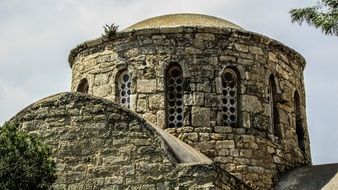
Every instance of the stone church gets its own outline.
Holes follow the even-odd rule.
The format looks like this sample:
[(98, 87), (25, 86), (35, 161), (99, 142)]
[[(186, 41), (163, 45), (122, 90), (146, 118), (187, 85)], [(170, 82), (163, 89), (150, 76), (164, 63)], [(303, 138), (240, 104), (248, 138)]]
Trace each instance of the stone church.
[[(23, 130), (40, 136), (52, 149), (52, 154), (57, 164), (58, 179), (52, 188), (69, 190), (82, 189), (157, 189), (161, 190), (178, 189), (278, 189), (319, 189), (327, 185), (309, 174), (319, 172), (311, 162), (310, 146), (306, 116), (303, 71), (306, 64), (304, 58), (294, 50), (275, 40), (260, 34), (249, 31), (231, 22), (211, 16), (195, 14), (171, 14), (152, 18), (136, 23), (108, 38), (104, 36), (81, 44), (70, 51), (69, 62), (72, 72), (71, 91), (50, 96), (30, 105), (10, 120)], [(306, 183), (291, 172), (305, 170), (308, 179)], [(338, 170), (338, 165), (328, 165), (324, 174)]]

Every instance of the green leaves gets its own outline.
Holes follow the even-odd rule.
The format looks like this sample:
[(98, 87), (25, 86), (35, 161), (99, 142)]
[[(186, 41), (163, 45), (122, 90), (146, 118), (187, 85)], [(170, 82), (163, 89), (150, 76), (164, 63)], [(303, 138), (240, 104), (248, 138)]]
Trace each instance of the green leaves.
[(43, 144), (41, 140), (36, 137), (32, 136), (20, 131), (14, 126), (6, 122), (0, 129), (0, 190), (4, 189), (8, 190), (15, 189), (36, 189), (38, 190), (47, 189), (55, 182), (56, 178), (55, 174), (56, 170), (55, 162), (50, 158), (50, 150), (47, 146)]
[(119, 26), (114, 24), (114, 23), (110, 25), (105, 24), (107, 25), (103, 26), (104, 30), (104, 34), (102, 34), (102, 37), (110, 39), (113, 39), (116, 35), (117, 30), (118, 32), (118, 28)]
[(314, 26), (316, 28), (321, 29), (324, 34), (329, 35), (334, 35), (338, 36), (338, 1), (336, 0), (321, 0), (323, 1), (316, 6), (306, 7), (305, 8), (293, 9), (290, 11), (292, 22), (299, 22), (297, 23), (301, 24), (304, 22), (306, 22), (310, 25)]

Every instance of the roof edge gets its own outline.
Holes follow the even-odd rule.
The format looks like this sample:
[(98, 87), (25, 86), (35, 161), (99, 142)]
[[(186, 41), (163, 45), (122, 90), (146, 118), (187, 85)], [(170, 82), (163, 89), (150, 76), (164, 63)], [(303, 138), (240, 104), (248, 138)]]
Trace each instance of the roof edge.
[(244, 28), (232, 22), (225, 19), (214, 16), (202, 14), (194, 13), (176, 13), (172, 14), (169, 14), (157, 16), (149, 18), (143, 20), (133, 24), (122, 30), (124, 31), (128, 31), (144, 29), (149, 28), (168, 28), (181, 26), (194, 27), (210, 27), (229, 28), (233, 28), (246, 30)]
[(159, 34), (180, 33), (187, 33), (191, 32), (208, 33), (221, 34), (236, 33), (240, 35), (246, 36), (251, 35), (259, 38), (261, 42), (265, 44), (270, 46), (274, 46), (279, 49), (286, 54), (290, 53), (294, 55), (301, 63), (303, 71), (306, 65), (306, 61), (304, 57), (298, 52), (292, 48), (286, 45), (279, 41), (258, 33), (240, 29), (232, 28), (207, 27), (199, 27), (181, 26), (176, 27), (160, 28), (148, 28), (136, 30), (127, 31), (123, 31), (117, 32), (115, 37), (111, 39), (108, 39), (104, 37), (100, 37), (92, 40), (89, 40), (79, 44), (69, 52), (68, 61), (71, 68), (73, 64), (78, 53), (79, 53), (86, 49), (103, 44), (107, 42), (112, 42), (118, 39), (130, 36), (137, 34), (141, 35), (152, 34)]
[(150, 130), (154, 133), (156, 137), (161, 139), (164, 146), (163, 148), (171, 154), (175, 158), (178, 163), (188, 163), (192, 165), (206, 164), (210, 165), (214, 162), (212, 160), (197, 150), (160, 128), (152, 124), (134, 112), (130, 110), (125, 108), (114, 102), (104, 98), (102, 98), (88, 94), (81, 93), (77, 92), (62, 92), (54, 95), (49, 96), (39, 100), (31, 104), (19, 112), (8, 121), (13, 122), (21, 115), (28, 111), (34, 106), (38, 106), (47, 102), (57, 100), (66, 99), (78, 96), (88, 98), (89, 101), (94, 100), (98, 100), (98, 103), (113, 107), (120, 110), (121, 113), (126, 112), (135, 119), (143, 123), (146, 129)]

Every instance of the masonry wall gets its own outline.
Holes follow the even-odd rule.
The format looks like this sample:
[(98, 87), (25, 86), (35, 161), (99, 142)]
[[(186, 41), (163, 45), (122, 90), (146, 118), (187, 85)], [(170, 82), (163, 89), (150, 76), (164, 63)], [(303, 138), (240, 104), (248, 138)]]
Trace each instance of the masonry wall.
[[(89, 82), (89, 93), (112, 100), (117, 102), (116, 91), (116, 78), (119, 73), (127, 68), (132, 78), (130, 110), (134, 111), (150, 122), (165, 129), (210, 157), (228, 171), (254, 188), (271, 188), (279, 173), (285, 170), (303, 165), (311, 164), (310, 150), (305, 109), (305, 95), (303, 78), (304, 60), (298, 53), (278, 42), (261, 35), (245, 31), (230, 29), (178, 27), (177, 28), (147, 29), (125, 33), (120, 33), (112, 40), (99, 39), (82, 44), (73, 50), (70, 56), (70, 61), (72, 68), (72, 91), (75, 91), (81, 79), (86, 78)], [(165, 71), (171, 64), (178, 64), (182, 67), (185, 84), (184, 89), (184, 126), (179, 128), (167, 128), (165, 108)], [(239, 77), (238, 126), (232, 127), (219, 125), (217, 114), (221, 109), (220, 94), (219, 90), (221, 74), (226, 67), (233, 67), (238, 73)], [(269, 78), (272, 74), (275, 78), (278, 99), (277, 109), (281, 131), (281, 138), (275, 137), (271, 131), (271, 106), (268, 99), (268, 90)], [(293, 94), (297, 90), (301, 96), (302, 125), (304, 130), (305, 153), (298, 148), (296, 130)]]
[(247, 188), (226, 172), (220, 170), (214, 165), (199, 163), (178, 163), (168, 147), (154, 129), (142, 119), (133, 114), (106, 100), (78, 93), (63, 93), (49, 97), (31, 105), (16, 115), (10, 122), (17, 124), (20, 129), (39, 136), (52, 148), (52, 155), (57, 164), (57, 181), (53, 189), (159, 189), (163, 190), (176, 188), (183, 189), (245, 189)]

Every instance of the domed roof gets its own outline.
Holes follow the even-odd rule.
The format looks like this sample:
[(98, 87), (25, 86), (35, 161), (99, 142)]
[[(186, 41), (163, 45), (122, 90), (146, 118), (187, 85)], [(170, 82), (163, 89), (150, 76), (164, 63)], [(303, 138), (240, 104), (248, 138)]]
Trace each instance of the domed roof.
[(205, 15), (199, 14), (186, 13), (182, 13), (180, 14), (172, 14), (160, 16), (155, 17), (144, 20), (130, 26), (123, 30), (124, 31), (129, 31), (142, 29), (149, 28), (162, 28), (171, 27), (186, 26), (209, 27), (232, 28), (239, 29), (243, 29), (243, 28), (233, 23), (223, 19), (212, 16)]

